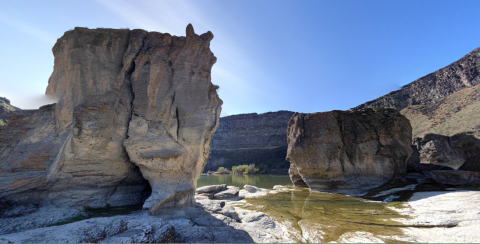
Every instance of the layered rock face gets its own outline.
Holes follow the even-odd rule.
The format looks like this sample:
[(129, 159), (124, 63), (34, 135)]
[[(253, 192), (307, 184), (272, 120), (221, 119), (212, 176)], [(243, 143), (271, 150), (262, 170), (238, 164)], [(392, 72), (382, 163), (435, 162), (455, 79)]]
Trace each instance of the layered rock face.
[(263, 168), (264, 172), (273, 173), (286, 173), (288, 168), (289, 163), (285, 160), (287, 146), (286, 131), (286, 127), (289, 120), (294, 113), (289, 111), (279, 111), (260, 114), (255, 113), (235, 115), (220, 118), (220, 124), (217, 130), (212, 137), (211, 150), (211, 154), (205, 170), (216, 170), (220, 167), (230, 168), (233, 166), (247, 164), (254, 164)]
[(320, 191), (332, 191), (344, 193), (356, 194), (368, 189), (380, 186), (390, 180), (406, 174), (406, 162), (412, 153), (411, 144), (411, 127), (409, 121), (396, 110), (383, 108), (385, 109), (368, 109), (356, 111), (335, 111), (309, 114), (295, 113), (289, 122), (287, 132), (288, 143), (287, 160), (291, 162), (291, 179), (297, 185), (302, 183), (298, 178), (302, 179), (310, 189)]
[(13, 116), (14, 123), (10, 123), (0, 133), (0, 179), (2, 187), (0, 194), (4, 203), (49, 203), (74, 207), (93, 207), (126, 205), (140, 203), (143, 191), (148, 187), (144, 178), (150, 183), (153, 192), (143, 206), (155, 214), (166, 208), (179, 208), (192, 205), (196, 182), (207, 161), (211, 136), (217, 128), (222, 102), (215, 91), (218, 87), (211, 83), (211, 69), (216, 60), (209, 47), (213, 34), (209, 32), (200, 36), (194, 33), (193, 27), (188, 25), (186, 38), (141, 30), (126, 30), (77, 28), (64, 34), (54, 46), (55, 66), (45, 94), (61, 98), (57, 104), (44, 107), (39, 110), (19, 113)]
[(402, 87), (402, 89), (395, 91), (376, 99), (355, 107), (357, 109), (383, 107), (391, 107), (395, 108), (399, 111), (411, 105), (424, 104), (433, 104), (445, 97), (463, 89), (475, 86), (480, 83), (480, 48), (477, 48), (459, 60), (444, 68), (430, 74)]
[(9, 115), (15, 112), (16, 111), (20, 111), (20, 109), (15, 107), (11, 105), (9, 100), (5, 98), (1, 97), (0, 98), (0, 131), (2, 127), (5, 126), (8, 120)]
[(431, 133), (440, 134), (450, 136), (464, 132), (471, 132), (478, 138), (480, 138), (480, 114), (477, 112), (480, 107), (480, 48), (477, 48), (459, 60), (443, 68), (402, 87), (400, 90), (394, 91), (388, 94), (358, 106), (353, 109), (389, 107), (392, 107), (397, 109), (411, 121), (414, 137), (422, 137), (426, 134)]

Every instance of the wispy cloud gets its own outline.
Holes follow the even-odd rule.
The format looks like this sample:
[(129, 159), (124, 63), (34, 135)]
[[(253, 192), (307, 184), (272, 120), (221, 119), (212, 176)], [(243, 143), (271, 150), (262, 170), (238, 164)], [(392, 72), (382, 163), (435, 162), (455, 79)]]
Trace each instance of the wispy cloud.
[(220, 85), (221, 89), (235, 91), (240, 91), (261, 93), (249, 83), (244, 75), (246, 70), (251, 73), (256, 72), (245, 51), (233, 40), (228, 37), (227, 31), (222, 32), (221, 28), (205, 13), (201, 9), (196, 3), (182, 0), (149, 1), (145, 0), (137, 0), (134, 5), (133, 2), (122, 0), (95, 0), (110, 11), (116, 14), (130, 25), (131, 28), (140, 28), (152, 31), (167, 32), (173, 35), (185, 35), (185, 28), (188, 23), (192, 23), (198, 34), (205, 31), (212, 30), (215, 36), (222, 36), (222, 42), (214, 40), (212, 44), (212, 50), (220, 60), (213, 68), (214, 83)]
[(0, 22), (7, 25), (12, 27), (22, 32), (32, 36), (38, 39), (53, 45), (56, 41), (58, 39), (54, 37), (54, 36), (47, 32), (35, 26), (32, 26), (21, 22), (12, 18), (4, 13), (0, 13)]

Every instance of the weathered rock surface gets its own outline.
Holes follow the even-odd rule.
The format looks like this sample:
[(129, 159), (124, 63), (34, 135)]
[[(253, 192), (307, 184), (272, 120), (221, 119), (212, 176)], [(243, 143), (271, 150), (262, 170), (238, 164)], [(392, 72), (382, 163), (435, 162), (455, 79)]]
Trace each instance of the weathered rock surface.
[(406, 174), (406, 162), (412, 152), (411, 146), (411, 127), (409, 121), (394, 109), (367, 109), (356, 111), (337, 111), (308, 114), (296, 113), (289, 122), (287, 132), (289, 146), (287, 153), (287, 158), (296, 169), (303, 180), (312, 190), (344, 192), (352, 194), (357, 194), (365, 190), (379, 186), (390, 180)]
[(5, 126), (8, 121), (8, 116), (16, 111), (20, 111), (20, 109), (15, 107), (11, 105), (9, 100), (3, 97), (0, 97), (0, 131), (2, 127)]
[(480, 186), (480, 172), (475, 171), (455, 170), (433, 170), (435, 171), (430, 171), (430, 173), (433, 179), (439, 183), (443, 184), (452, 185), (467, 185)]
[[(475, 170), (480, 167), (480, 163), (478, 159), (480, 156), (480, 140), (476, 139), (473, 135), (462, 133), (451, 136), (446, 136), (434, 134), (428, 134), (421, 138), (415, 138), (413, 143), (414, 145), (414, 154), (409, 160), (409, 165), (418, 169), (427, 168), (427, 165), (436, 165), (437, 167), (429, 167), (429, 170), (452, 169)], [(443, 168), (437, 166), (445, 166)]]
[(450, 136), (464, 132), (472, 132), (478, 138), (480, 138), (480, 114), (477, 112), (480, 107), (480, 48), (477, 48), (459, 60), (443, 68), (425, 76), (404, 86), (399, 90), (391, 92), (388, 94), (358, 106), (353, 109), (388, 107), (392, 107), (397, 109), (405, 116), (409, 119), (412, 125), (414, 138), (418, 137), (422, 137), (426, 134), (431, 133), (440, 134)]
[(228, 116), (220, 118), (220, 124), (217, 130), (212, 137), (211, 150), (211, 154), (204, 171), (212, 170), (214, 171), (221, 167), (225, 167), (231, 169), (232, 166), (254, 164), (258, 167), (261, 167), (265, 173), (279, 173), (286, 174), (289, 164), (285, 159), (287, 146), (286, 131), (287, 124), (293, 113), (289, 111), (280, 111), (261, 114), (244, 114)]
[(443, 68), (414, 81), (404, 86), (399, 90), (390, 93), (374, 100), (365, 103), (354, 108), (355, 109), (386, 107), (396, 108), (399, 111), (411, 105), (426, 104), (433, 104), (445, 97), (466, 88), (472, 87), (480, 83), (480, 48), (477, 48), (457, 61)]
[(45, 94), (61, 98), (57, 104), (45, 106), (38, 110), (18, 112), (12, 116), (9, 124), (0, 131), (0, 203), (17, 205), (33, 203), (41, 205), (46, 203), (74, 208), (130, 205), (140, 203), (148, 188), (147, 179), (153, 191), (144, 206), (156, 214), (164, 207), (180, 208), (193, 205), (196, 182), (207, 161), (211, 136), (217, 128), (222, 103), (216, 92), (217, 86), (212, 85), (210, 71), (216, 59), (209, 47), (213, 34), (209, 32), (200, 36), (194, 33), (193, 27), (189, 24), (186, 37), (176, 37), (167, 33), (149, 32), (142, 30), (88, 29), (79, 27), (67, 32), (58, 40), (53, 49), (55, 60), (54, 70)]

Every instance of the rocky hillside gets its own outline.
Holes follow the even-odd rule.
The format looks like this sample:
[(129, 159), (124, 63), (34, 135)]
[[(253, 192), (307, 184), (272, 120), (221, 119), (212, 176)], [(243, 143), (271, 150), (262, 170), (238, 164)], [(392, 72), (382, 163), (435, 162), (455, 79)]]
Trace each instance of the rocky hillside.
[(285, 161), (287, 145), (286, 130), (287, 124), (294, 112), (286, 111), (280, 111), (261, 114), (256, 113), (235, 115), (220, 118), (220, 124), (217, 130), (212, 137), (210, 157), (204, 171), (215, 170), (219, 167), (225, 167), (230, 168), (235, 165), (252, 164), (262, 168), (265, 173), (287, 173), (289, 166), (289, 162)]
[(443, 68), (402, 87), (400, 90), (394, 91), (381, 97), (358, 106), (352, 109), (392, 107), (397, 109), (410, 120), (413, 128), (413, 137), (421, 137), (428, 133), (433, 133), (447, 135), (453, 135), (462, 132), (471, 132), (478, 138), (480, 138), (480, 114), (475, 111), (480, 111), (480, 48), (477, 48), (459, 60)]
[(468, 132), (480, 139), (480, 84), (473, 87), (464, 89), (451, 95), (441, 99), (434, 104), (420, 105), (411, 105), (401, 111), (412, 123), (414, 137), (421, 137), (426, 134), (432, 133), (450, 136), (464, 132)]
[(5, 98), (1, 97), (0, 98), (0, 129), (5, 125), (8, 119), (8, 116), (14, 112), (14, 111), (18, 111), (19, 109), (11, 105), (9, 100)]
[(401, 110), (411, 105), (424, 105), (433, 104), (437, 102), (441, 99), (458, 91), (480, 84), (480, 48), (477, 48), (459, 60), (451, 64), (446, 67), (425, 76), (404, 86), (399, 90), (390, 93), (374, 100), (365, 103), (354, 108), (355, 109), (369, 108), (386, 107), (392, 107)]

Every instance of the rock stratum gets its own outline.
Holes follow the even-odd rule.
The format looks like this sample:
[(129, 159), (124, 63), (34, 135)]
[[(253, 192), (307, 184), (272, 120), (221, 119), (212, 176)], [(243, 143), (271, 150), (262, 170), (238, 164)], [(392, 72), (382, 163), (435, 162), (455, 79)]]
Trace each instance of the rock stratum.
[(216, 93), (218, 86), (211, 84), (211, 69), (216, 59), (209, 47), (214, 35), (210, 32), (200, 35), (195, 34), (192, 24), (186, 27), (186, 37), (173, 36), (167, 33), (149, 32), (143, 30), (74, 28), (58, 39), (52, 50), (55, 58), (54, 68), (45, 94), (60, 98), (58, 103), (42, 107), (38, 110), (19, 111), (11, 116), (9, 122), (0, 132), (0, 202), (3, 207), (0, 214), (8, 215), (14, 212), (17, 206), (33, 205), (50, 205), (73, 208), (134, 205), (148, 197), (143, 206), (156, 216), (162, 209), (179, 208), (193, 205), (196, 182), (206, 164), (210, 151), (210, 139), (218, 126), (222, 101)]
[(381, 108), (383, 109), (369, 109), (354, 111), (335, 111), (309, 114), (299, 113), (294, 114), (288, 124), (287, 134), (288, 142), (287, 160), (291, 162), (290, 175), (293, 183), (298, 186), (306, 185), (311, 189), (317, 191), (328, 191), (353, 194), (358, 194), (366, 190), (380, 186), (392, 179), (398, 178), (406, 175), (407, 167), (406, 163), (412, 152), (411, 145), (411, 127), (409, 121), (394, 109)]
[(5, 98), (1, 97), (0, 98), (0, 130), (8, 122), (8, 118), (10, 114), (14, 113), (15, 111), (19, 111), (20, 109), (15, 107), (11, 105), (9, 100)]
[(358, 106), (353, 109), (388, 107), (392, 107), (397, 109), (411, 121), (414, 137), (423, 137), (423, 135), (430, 133), (440, 134), (450, 136), (464, 132), (471, 132), (478, 138), (480, 138), (480, 116), (478, 112), (480, 105), (480, 48), (477, 48), (459, 60), (447, 66), (404, 86), (399, 90), (393, 92)]
[(220, 124), (217, 130), (213, 135), (211, 145), (211, 153), (205, 171), (211, 170), (215, 171), (220, 167), (230, 168), (237, 165), (254, 164), (262, 169), (263, 173), (287, 173), (289, 163), (285, 159), (287, 147), (286, 129), (288, 121), (294, 113), (289, 111), (280, 111), (260, 114), (253, 113), (228, 116), (220, 118)]

